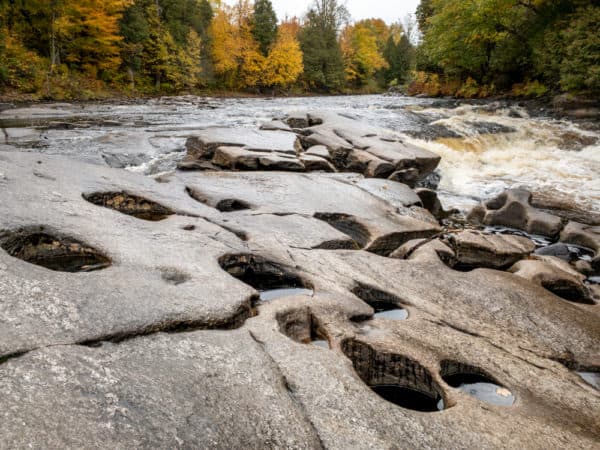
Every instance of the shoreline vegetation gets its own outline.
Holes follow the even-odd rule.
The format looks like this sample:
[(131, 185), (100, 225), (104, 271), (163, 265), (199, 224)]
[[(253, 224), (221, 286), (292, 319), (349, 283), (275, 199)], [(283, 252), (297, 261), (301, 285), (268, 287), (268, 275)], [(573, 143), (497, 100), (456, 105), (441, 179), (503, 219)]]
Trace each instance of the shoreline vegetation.
[(492, 0), (470, 1), (448, 0), (422, 0), (414, 16), (389, 25), (379, 18), (352, 22), (348, 11), (339, 0), (315, 0), (304, 18), (277, 18), (270, 0), (241, 0), (232, 6), (206, 0), (33, 0), (0, 2), (0, 102), (30, 103), (44, 101), (107, 101), (182, 95), (238, 98), (378, 94), (390, 92), (431, 97), (546, 99), (566, 94), (573, 99), (600, 99), (600, 6), (596, 0)]

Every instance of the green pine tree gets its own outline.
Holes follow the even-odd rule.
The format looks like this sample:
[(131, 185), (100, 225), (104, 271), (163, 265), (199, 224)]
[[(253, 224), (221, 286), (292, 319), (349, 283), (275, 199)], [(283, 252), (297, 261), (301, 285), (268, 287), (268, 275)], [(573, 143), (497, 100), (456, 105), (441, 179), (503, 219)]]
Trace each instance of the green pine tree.
[(254, 15), (252, 25), (252, 33), (256, 41), (258, 42), (261, 53), (266, 57), (277, 36), (277, 17), (270, 0), (256, 0), (254, 7)]

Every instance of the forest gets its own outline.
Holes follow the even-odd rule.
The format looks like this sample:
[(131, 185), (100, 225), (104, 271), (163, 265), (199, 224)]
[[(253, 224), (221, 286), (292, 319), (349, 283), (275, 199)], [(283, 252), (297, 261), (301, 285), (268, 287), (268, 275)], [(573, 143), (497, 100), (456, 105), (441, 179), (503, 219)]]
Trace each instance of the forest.
[(5, 98), (50, 99), (91, 99), (112, 96), (132, 96), (186, 93), (240, 93), (270, 95), (291, 95), (309, 93), (374, 93), (390, 89), (433, 96), (484, 97), (500, 94), (534, 97), (563, 91), (596, 96), (600, 94), (600, 4), (594, 0), (422, 0), (414, 18), (388, 24), (380, 19), (353, 21), (343, 3), (337, 0), (314, 0), (304, 17), (277, 18), (270, 0), (240, 0), (231, 7), (219, 1), (199, 0), (0, 0), (0, 94)]

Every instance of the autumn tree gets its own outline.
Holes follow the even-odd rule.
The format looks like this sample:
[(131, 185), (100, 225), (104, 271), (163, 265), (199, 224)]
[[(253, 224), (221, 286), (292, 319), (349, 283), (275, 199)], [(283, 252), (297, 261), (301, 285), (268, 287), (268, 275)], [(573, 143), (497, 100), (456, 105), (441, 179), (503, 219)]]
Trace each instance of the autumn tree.
[(348, 82), (356, 86), (361, 86), (367, 84), (373, 77), (377, 71), (387, 66), (387, 64), (378, 47), (377, 38), (373, 29), (364, 23), (359, 23), (347, 26), (343, 31), (340, 39), (346, 77)]
[(288, 25), (284, 23), (279, 28), (278, 36), (269, 53), (265, 63), (263, 79), (263, 84), (268, 87), (278, 86), (279, 87), (285, 87), (295, 82), (303, 71), (303, 57), (299, 42), (295, 37), (296, 31), (293, 23)]
[(119, 33), (119, 21), (126, 6), (132, 2), (129, 0), (81, 0), (69, 2), (65, 9), (65, 13), (59, 20), (59, 26), (65, 61), (83, 70), (94, 77), (101, 72), (114, 72), (121, 64), (119, 44), (123, 38)]
[(278, 32), (277, 21), (277, 17), (270, 0), (256, 0), (254, 7), (254, 14), (252, 20), (252, 32), (254, 39), (258, 42), (261, 53), (265, 56), (267, 55), (271, 46), (276, 40)]
[(263, 67), (266, 60), (261, 53), (258, 44), (252, 35), (252, 18), (253, 10), (249, 2), (245, 0), (241, 0), (238, 4), (231, 8), (224, 6), (219, 9), (212, 23), (210, 34), (212, 43), (212, 53), (215, 71), (228, 88), (244, 88), (255, 87), (261, 83)]

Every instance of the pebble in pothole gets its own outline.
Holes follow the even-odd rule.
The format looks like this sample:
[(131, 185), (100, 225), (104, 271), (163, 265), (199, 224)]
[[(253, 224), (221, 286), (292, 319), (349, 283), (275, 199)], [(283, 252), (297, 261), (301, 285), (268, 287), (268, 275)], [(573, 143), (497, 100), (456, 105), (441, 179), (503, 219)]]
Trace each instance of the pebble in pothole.
[(509, 406), (513, 405), (515, 401), (515, 397), (511, 391), (500, 384), (490, 376), (479, 369), (474, 367), (450, 361), (444, 361), (442, 364), (442, 377), (447, 384), (463, 392), (484, 402), (500, 406)]

